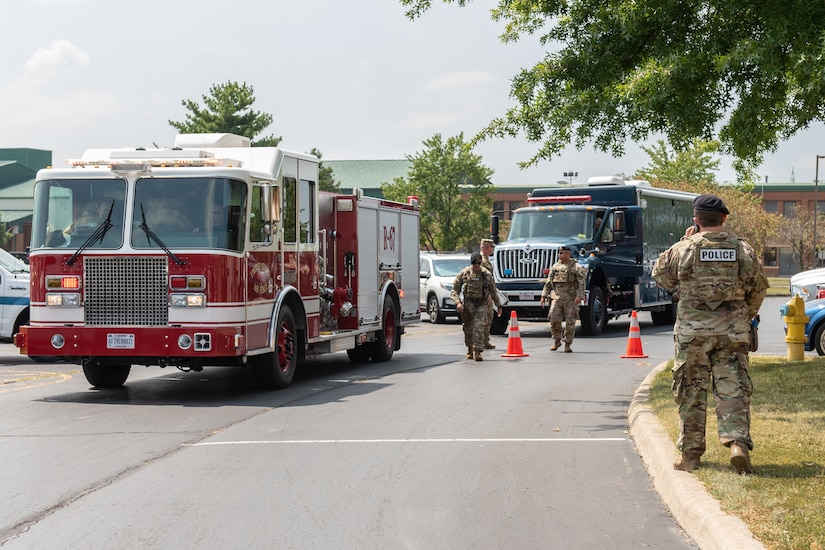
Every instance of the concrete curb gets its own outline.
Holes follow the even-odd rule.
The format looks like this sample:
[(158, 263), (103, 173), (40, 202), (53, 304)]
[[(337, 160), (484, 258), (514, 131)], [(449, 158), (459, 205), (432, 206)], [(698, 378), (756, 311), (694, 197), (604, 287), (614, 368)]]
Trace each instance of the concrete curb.
[(694, 541), (704, 550), (764, 550), (764, 546), (755, 539), (743, 521), (722, 511), (719, 502), (707, 493), (704, 484), (689, 473), (674, 470), (672, 466), (678, 457), (674, 443), (670, 439), (650, 406), (650, 390), (654, 377), (667, 367), (667, 363), (662, 363), (651, 371), (633, 395), (628, 412), (630, 432), (652, 479), (656, 490), (679, 524)]

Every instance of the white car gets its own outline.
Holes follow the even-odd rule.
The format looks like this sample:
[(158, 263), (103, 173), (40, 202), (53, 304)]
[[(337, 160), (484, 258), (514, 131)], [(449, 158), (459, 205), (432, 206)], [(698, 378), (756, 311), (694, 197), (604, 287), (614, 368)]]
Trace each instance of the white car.
[(462, 269), (470, 265), (470, 254), (449, 254), (421, 253), (420, 258), (420, 304), (432, 323), (443, 323), (447, 316), (460, 317), (450, 296), (455, 278)]
[(29, 266), (5, 250), (0, 249), (0, 339), (11, 339), (18, 330), (20, 326), (27, 323), (29, 319), (30, 287)]
[(825, 298), (825, 268), (819, 268), (800, 272), (790, 278), (790, 287), (791, 297), (797, 294), (806, 302), (816, 299)]

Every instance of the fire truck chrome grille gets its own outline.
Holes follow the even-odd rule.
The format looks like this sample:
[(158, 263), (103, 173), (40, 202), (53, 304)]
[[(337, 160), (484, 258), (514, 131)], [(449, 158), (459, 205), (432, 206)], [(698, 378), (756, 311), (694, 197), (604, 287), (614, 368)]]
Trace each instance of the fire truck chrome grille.
[(546, 278), (545, 269), (549, 269), (557, 260), (558, 254), (556, 249), (548, 249), (534, 248), (529, 250), (517, 249), (496, 250), (496, 267), (499, 280), (516, 279), (541, 279)]
[(167, 269), (167, 257), (84, 257), (84, 292), (85, 324), (95, 326), (165, 326), (168, 322)]

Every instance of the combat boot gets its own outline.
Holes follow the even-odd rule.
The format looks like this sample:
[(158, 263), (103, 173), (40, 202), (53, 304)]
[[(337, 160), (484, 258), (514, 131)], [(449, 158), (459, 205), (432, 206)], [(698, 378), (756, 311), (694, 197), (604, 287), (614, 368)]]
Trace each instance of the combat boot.
[(571, 344), (565, 343), (565, 347), (564, 352), (571, 353), (572, 351), (572, 349)]
[(749, 450), (747, 444), (735, 440), (730, 446), (731, 454), (730, 461), (738, 474), (749, 473), (747, 474), (754, 473), (749, 455)]
[(551, 352), (552, 351), (558, 350), (561, 346), (561, 342), (559, 341), (554, 341), (554, 343), (550, 348)]
[(482, 361), (482, 355), (481, 351), (475, 351), (474, 354), (474, 360), (477, 361)]
[(675, 463), (674, 462), (673, 469), (690, 472), (700, 467), (700, 454), (696, 452), (682, 452), (681, 459)]
[(484, 349), (495, 349), (496, 347), (495, 345), (489, 342), (488, 342), (484, 344)]
[(469, 359), (473, 359), (473, 350), (470, 348), (469, 347), (466, 354), (466, 358)]

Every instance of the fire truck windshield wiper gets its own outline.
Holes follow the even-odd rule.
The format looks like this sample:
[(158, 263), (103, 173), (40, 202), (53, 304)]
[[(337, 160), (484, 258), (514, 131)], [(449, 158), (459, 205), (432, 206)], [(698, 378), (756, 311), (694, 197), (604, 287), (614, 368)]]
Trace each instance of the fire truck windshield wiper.
[(143, 204), (140, 205), (142, 222), (138, 227), (145, 232), (147, 236), (147, 240), (154, 241), (159, 246), (179, 265), (185, 265), (186, 262), (181, 259), (171, 251), (168, 248), (161, 240), (148, 226), (146, 222)]
[(107, 216), (95, 230), (73, 254), (67, 261), (67, 265), (73, 265), (81, 252), (91, 244), (98, 240), (102, 243), (104, 236), (113, 225), (111, 221), (112, 214), (115, 201), (113, 200)]

